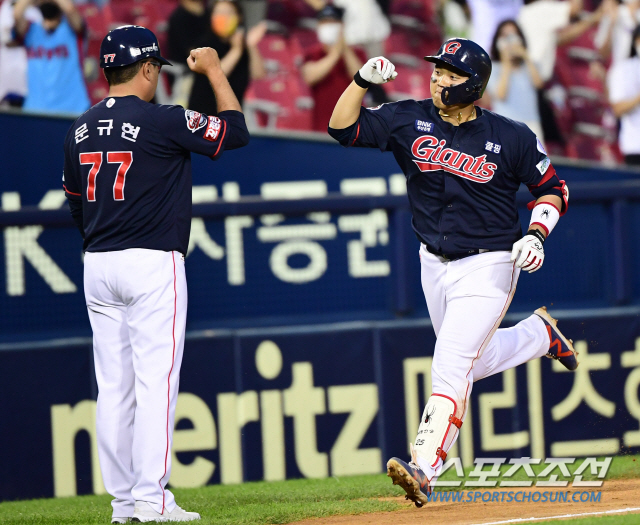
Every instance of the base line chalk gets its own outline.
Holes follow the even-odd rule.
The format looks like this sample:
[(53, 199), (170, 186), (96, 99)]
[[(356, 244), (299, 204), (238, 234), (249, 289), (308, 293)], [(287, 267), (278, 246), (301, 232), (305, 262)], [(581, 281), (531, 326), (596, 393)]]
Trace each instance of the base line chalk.
[(580, 517), (585, 516), (600, 515), (622, 513), (627, 512), (640, 511), (640, 506), (635, 508), (617, 509), (613, 510), (594, 512), (559, 515), (555, 516), (540, 517), (520, 518), (511, 519), (503, 521), (488, 522), (475, 524), (473, 525), (497, 525), (535, 521), (559, 519)]

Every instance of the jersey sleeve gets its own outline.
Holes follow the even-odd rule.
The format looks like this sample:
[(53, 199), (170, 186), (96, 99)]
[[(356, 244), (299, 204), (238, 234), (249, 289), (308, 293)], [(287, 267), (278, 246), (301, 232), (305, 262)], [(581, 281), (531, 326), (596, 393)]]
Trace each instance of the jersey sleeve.
[[(363, 147), (378, 148), (382, 151), (387, 151), (389, 147), (389, 139), (391, 135), (393, 122), (398, 105), (398, 103), (389, 103), (373, 108), (361, 108), (359, 117), (355, 124), (344, 130), (335, 130), (329, 127), (329, 134), (337, 140), (344, 146), (349, 147), (353, 146), (358, 147)], [(349, 133), (342, 133), (348, 129)]]
[(166, 139), (180, 149), (204, 155), (216, 160), (225, 149), (236, 149), (249, 143), (249, 135), (243, 114), (238, 111), (226, 111), (220, 112), (219, 116), (210, 116), (191, 110), (186, 110), (180, 106), (157, 106), (158, 115), (156, 115), (160, 131)]
[(515, 174), (519, 181), (526, 185), (530, 192), (536, 200), (545, 195), (555, 195), (561, 198), (563, 203), (560, 213), (564, 214), (568, 206), (568, 200), (565, 188), (565, 182), (560, 180), (542, 144), (536, 136), (525, 124), (515, 123), (517, 127), (517, 137), (518, 143), (514, 152), (516, 156), (512, 159)]
[(73, 162), (72, 155), (72, 130), (74, 130), (78, 123), (74, 123), (70, 129), (65, 139), (64, 148), (64, 165), (62, 177), (62, 183), (65, 195), (69, 201), (82, 202), (82, 182), (80, 178), (80, 174), (75, 170), (76, 163)]

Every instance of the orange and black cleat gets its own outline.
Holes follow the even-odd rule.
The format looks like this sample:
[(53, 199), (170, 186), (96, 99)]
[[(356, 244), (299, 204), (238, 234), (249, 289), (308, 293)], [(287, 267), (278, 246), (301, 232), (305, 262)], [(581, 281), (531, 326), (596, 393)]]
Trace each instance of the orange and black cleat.
[(428, 502), (431, 494), (431, 489), (427, 477), (417, 464), (413, 462), (408, 463), (396, 457), (392, 457), (387, 463), (387, 476), (391, 477), (393, 484), (401, 486), (406, 491), (406, 499), (413, 501), (416, 507), (421, 507)]
[(557, 327), (557, 320), (551, 317), (544, 306), (533, 312), (540, 317), (545, 324), (549, 337), (550, 342), (547, 357), (552, 358), (557, 360), (569, 370), (576, 370), (579, 364), (577, 360), (578, 353), (574, 349), (572, 340), (564, 337)]

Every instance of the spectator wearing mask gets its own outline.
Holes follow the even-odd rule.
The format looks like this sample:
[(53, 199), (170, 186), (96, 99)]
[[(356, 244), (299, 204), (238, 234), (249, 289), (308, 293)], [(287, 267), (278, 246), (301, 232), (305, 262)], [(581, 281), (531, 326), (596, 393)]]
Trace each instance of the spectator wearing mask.
[[(243, 19), (243, 11), (237, 2), (229, 0), (217, 0), (213, 6), (210, 18), (210, 29), (205, 37), (197, 43), (196, 47), (210, 47), (216, 50), (221, 60), (221, 66), (235, 95), (241, 104), (250, 80), (260, 79), (265, 76), (265, 71), (262, 57), (257, 46), (267, 31), (266, 22), (261, 22), (248, 31), (245, 39), (245, 32), (242, 27)], [(190, 109), (210, 115), (217, 115), (217, 106), (208, 79), (203, 75), (197, 75), (193, 83), (188, 105)]]
[(603, 16), (600, 22), (594, 41), (597, 48), (605, 60), (611, 57), (611, 63), (614, 64), (629, 57), (629, 50), (632, 45), (632, 35), (635, 28), (640, 22), (640, 0), (625, 0), (621, 3), (616, 0), (603, 0)]
[[(32, 111), (81, 113), (91, 107), (83, 74), (82, 60), (79, 43), (85, 35), (85, 24), (72, 0), (18, 0), (14, 9), (16, 38), (26, 47), (28, 60), (28, 91), (23, 108)], [(26, 10), (33, 4), (40, 8), (43, 19), (41, 23), (28, 21)]]
[[(22, 107), (27, 91), (27, 57), (25, 49), (14, 40), (13, 29), (15, 24), (14, 13), (14, 6), (17, 0), (0, 0), (0, 106)], [(39, 23), (42, 19), (40, 11), (32, 5), (24, 14), (29, 21)]]
[[(344, 39), (348, 46), (360, 46), (366, 49), (369, 56), (383, 55), (383, 44), (391, 32), (391, 25), (385, 12), (389, 7), (388, 2), (379, 2), (375, 0), (333, 0), (330, 4), (343, 10), (342, 22), (344, 29)], [(325, 0), (304, 0), (318, 12), (322, 11), (329, 3)]]
[(341, 21), (345, 10), (328, 4), (318, 14), (317, 36), (319, 41), (318, 45), (307, 52), (301, 70), (303, 79), (310, 87), (314, 102), (312, 122), (312, 128), (317, 131), (326, 132), (335, 104), (352, 80), (355, 74), (366, 60), (364, 53), (354, 50), (346, 44), (343, 33), (344, 27)]
[(542, 130), (538, 111), (537, 90), (542, 88), (543, 82), (537, 69), (528, 54), (525, 39), (520, 28), (514, 20), (506, 20), (499, 25), (491, 45), (491, 58), (493, 62), (493, 69), (487, 90), (490, 96), (492, 109), (497, 113), (511, 119), (525, 123), (538, 137), (542, 139)]
[(630, 57), (613, 65), (608, 74), (608, 81), (609, 101), (616, 117), (620, 119), (619, 147), (624, 156), (626, 164), (640, 166), (640, 26), (637, 26), (632, 35), (632, 44)]

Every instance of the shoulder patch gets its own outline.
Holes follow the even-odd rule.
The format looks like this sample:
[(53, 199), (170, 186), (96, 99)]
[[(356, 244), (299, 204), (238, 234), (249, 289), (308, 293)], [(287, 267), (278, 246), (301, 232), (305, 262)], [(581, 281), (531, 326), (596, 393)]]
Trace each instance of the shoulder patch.
[(193, 133), (207, 125), (208, 120), (205, 116), (198, 112), (191, 110), (186, 109), (185, 112), (185, 116), (187, 124), (187, 128)]
[(544, 159), (539, 162), (536, 166), (536, 167), (541, 174), (541, 176), (545, 174), (550, 165), (550, 159), (546, 156)]

